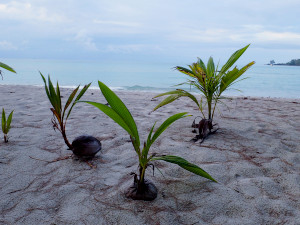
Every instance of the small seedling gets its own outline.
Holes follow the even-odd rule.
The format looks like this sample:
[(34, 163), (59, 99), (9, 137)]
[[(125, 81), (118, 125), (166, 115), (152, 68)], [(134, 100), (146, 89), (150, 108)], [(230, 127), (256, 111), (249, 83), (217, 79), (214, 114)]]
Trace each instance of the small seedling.
[(7, 143), (8, 141), (8, 132), (10, 131), (12, 118), (13, 116), (13, 110), (9, 115), (7, 119), (5, 113), (5, 111), (3, 107), (2, 114), (2, 130), (4, 134), (4, 142)]
[(83, 101), (98, 108), (123, 128), (130, 136), (131, 141), (139, 159), (139, 173), (138, 175), (134, 173), (134, 184), (126, 191), (126, 196), (135, 200), (154, 200), (157, 196), (157, 189), (153, 183), (145, 179), (145, 171), (149, 166), (153, 166), (152, 161), (161, 160), (179, 165), (181, 167), (191, 172), (216, 182), (209, 174), (199, 167), (178, 156), (168, 155), (161, 155), (153, 153), (149, 155), (149, 151), (151, 146), (157, 139), (171, 124), (179, 119), (187, 116), (186, 113), (179, 113), (170, 117), (161, 124), (154, 133), (155, 123), (152, 127), (147, 139), (143, 144), (141, 149), (139, 133), (135, 122), (131, 114), (125, 105), (117, 95), (104, 84), (99, 81), (98, 83), (101, 91), (108, 103), (108, 105), (95, 102)]
[[(256, 62), (252, 61), (240, 69), (235, 67), (231, 70), (229, 70), (247, 49), (249, 44), (233, 53), (226, 63), (220, 69), (218, 64), (216, 67), (212, 57), (209, 58), (207, 65), (199, 58), (197, 62), (190, 65), (186, 68), (178, 66), (174, 68), (189, 77), (187, 82), (178, 85), (187, 84), (199, 90), (203, 95), (199, 102), (196, 97), (187, 91), (179, 89), (154, 96), (156, 98), (161, 96), (170, 95), (166, 98), (155, 107), (153, 111), (157, 110), (159, 108), (172, 102), (181, 97), (188, 97), (196, 104), (202, 115), (203, 119), (195, 127), (199, 128), (199, 135), (196, 136), (195, 140), (202, 139), (201, 142), (209, 134), (214, 133), (217, 129), (212, 130), (216, 124), (213, 124), (213, 118), (217, 104), (226, 97), (222, 97), (223, 92), (240, 80), (236, 80), (243, 74)], [(202, 97), (206, 102), (208, 113), (207, 118), (204, 113)]]

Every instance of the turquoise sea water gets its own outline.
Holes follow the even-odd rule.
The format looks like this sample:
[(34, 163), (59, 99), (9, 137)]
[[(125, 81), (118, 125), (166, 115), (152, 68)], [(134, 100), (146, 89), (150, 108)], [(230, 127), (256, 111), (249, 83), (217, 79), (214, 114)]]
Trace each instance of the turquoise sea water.
[[(159, 92), (174, 89), (172, 86), (185, 81), (186, 77), (172, 68), (175, 66), (187, 66), (183, 64), (153, 63), (139, 63), (83, 61), (49, 60), (0, 59), (0, 61), (9, 65), (17, 71), (16, 75), (9, 72), (3, 71), (4, 79), (0, 80), (0, 84), (41, 85), (43, 84), (38, 71), (40, 71), (45, 75), (50, 74), (53, 81), (59, 80), (60, 86), (75, 86), (92, 82), (92, 86), (97, 87), (97, 81), (99, 80), (116, 89)], [(255, 65), (245, 73), (242, 77), (248, 77), (247, 79), (237, 83), (232, 87), (243, 91), (230, 90), (226, 92), (226, 95), (233, 96), (253, 96), (272, 97), (295, 98), (300, 98), (300, 67), (280, 66)]]

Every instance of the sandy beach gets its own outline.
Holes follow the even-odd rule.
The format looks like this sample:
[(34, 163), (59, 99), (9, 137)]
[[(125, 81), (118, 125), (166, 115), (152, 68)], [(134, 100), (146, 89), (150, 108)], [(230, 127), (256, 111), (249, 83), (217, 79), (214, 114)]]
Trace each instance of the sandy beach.
[[(136, 201), (125, 198), (124, 190), (132, 184), (133, 178), (129, 173), (137, 171), (138, 159), (134, 151), (127, 133), (99, 110), (85, 103), (80, 103), (75, 106), (67, 125), (67, 134), (70, 141), (82, 134), (92, 135), (101, 141), (102, 149), (91, 162), (97, 168), (91, 168), (88, 164), (73, 157), (63, 160), (56, 160), (71, 155), (60, 134), (52, 129), (50, 105), (43, 87), (0, 85), (0, 109), (5, 108), (6, 112), (14, 111), (9, 143), (4, 143), (1, 132), (0, 147), (0, 224), (173, 224), (300, 224), (300, 99), (294, 99), (239, 97), (224, 101), (228, 107), (220, 104), (214, 120), (220, 128), (217, 133), (208, 137), (202, 144), (189, 141), (194, 137), (191, 126), (194, 117), (201, 115), (191, 100), (182, 98), (154, 112), (150, 113), (159, 101), (150, 101), (156, 94), (148, 92), (116, 92), (132, 113), (138, 126), (141, 139), (145, 140), (148, 132), (156, 120), (159, 125), (168, 117), (179, 112), (189, 112), (193, 117), (181, 119), (165, 131), (153, 146), (152, 152), (162, 153), (180, 156), (206, 170), (218, 183), (213, 182), (184, 170), (176, 165), (163, 162), (155, 163), (162, 173), (157, 170), (148, 169), (146, 177), (155, 183), (158, 189), (158, 196), (153, 202)], [(106, 103), (99, 90), (88, 90), (82, 99)], [(63, 100), (66, 101), (70, 89), (62, 89)]]

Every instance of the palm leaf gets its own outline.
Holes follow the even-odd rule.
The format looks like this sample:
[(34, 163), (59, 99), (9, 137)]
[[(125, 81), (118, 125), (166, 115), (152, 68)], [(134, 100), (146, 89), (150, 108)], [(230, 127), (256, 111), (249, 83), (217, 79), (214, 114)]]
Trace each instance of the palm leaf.
[(63, 119), (54, 108), (50, 108), (50, 109), (54, 115), (57, 119), (57, 120), (60, 125)]
[(150, 144), (153, 131), (156, 124), (156, 122), (155, 122), (150, 131), (148, 135), (147, 141), (147, 145)]
[(207, 64), (207, 76), (209, 77), (213, 77), (215, 72), (215, 67), (214, 62), (212, 57), (210, 57)]
[(249, 43), (248, 45), (243, 48), (240, 49), (233, 53), (231, 56), (221, 69), (221, 73), (223, 74), (224, 73), (236, 62), (247, 49), (250, 45)]
[(57, 80), (56, 92), (57, 94), (56, 95), (58, 96), (57, 101), (57, 103), (60, 109), (62, 109), (61, 98), (60, 90), (59, 85)]
[(3, 107), (2, 114), (2, 130), (5, 134), (6, 126), (6, 120), (5, 111)]
[(177, 156), (167, 155), (168, 156), (154, 157), (150, 160), (152, 161), (157, 160), (161, 160), (179, 165), (181, 167), (193, 173), (206, 178), (215, 182), (217, 182), (216, 180), (211, 177), (208, 173), (196, 165), (191, 163), (186, 160), (182, 158)]
[(52, 105), (50, 93), (48, 89), (46, 80), (44, 76), (43, 76), (41, 72), (39, 72), (44, 82), (45, 86), (45, 90), (49, 100), (50, 100), (50, 101)]
[(204, 74), (207, 74), (207, 72), (205, 64), (199, 57), (198, 60), (197, 65), (203, 70)]
[(181, 89), (177, 89), (172, 91), (167, 92), (157, 95), (154, 97), (152, 98), (155, 98), (167, 95), (176, 94), (181, 94), (182, 92), (178, 90), (182, 90)]
[(77, 101), (81, 100), (80, 99), (84, 94), (87, 90), (91, 84), (90, 82), (88, 85), (85, 85), (77, 96), (70, 109), (67, 115), (66, 120), (67, 120), (73, 108), (77, 102)]
[[(61, 117), (64, 117), (65, 113), (65, 112), (71, 103), (75, 96), (79, 88), (79, 86), (77, 86), (77, 88), (73, 90), (68, 99), (63, 110), (63, 116)], [(70, 113), (70, 110), (67, 117), (67, 119)]]
[(179, 113), (170, 117), (166, 120), (164, 122), (156, 131), (152, 137), (152, 134), (156, 123), (153, 125), (150, 131), (146, 142), (142, 152), (142, 156), (145, 158), (147, 157), (148, 153), (149, 150), (151, 146), (155, 141), (163, 132), (165, 130), (174, 122), (179, 119), (188, 116), (184, 116), (188, 113)]
[(16, 73), (16, 71), (12, 68), (9, 66), (1, 62), (0, 63), (0, 67), (1, 67), (11, 72)]
[(183, 73), (191, 77), (195, 78), (196, 77), (192, 70), (190, 70), (186, 68), (178, 66), (176, 66), (175, 69), (182, 73)]
[(103, 95), (112, 109), (119, 115), (130, 130), (131, 135), (134, 139), (136, 146), (139, 146), (140, 144), (139, 136), (135, 121), (134, 120), (131, 114), (125, 105), (117, 95), (112, 91), (103, 83), (99, 81), (98, 82), (99, 86)]
[(170, 103), (181, 97), (181, 95), (179, 94), (174, 94), (172, 95), (171, 95), (166, 98), (156, 106), (153, 110), (154, 111), (161, 107)]
[(170, 87), (175, 87), (180, 86), (185, 84), (189, 84), (186, 82), (182, 82), (184, 83), (175, 84), (177, 85), (173, 85)]
[(61, 109), (59, 105), (59, 100), (57, 99), (61, 96), (57, 96), (56, 91), (55, 93), (55, 89), (51, 81), (50, 76), (48, 76), (48, 87), (50, 95), (50, 99), (49, 99), (54, 109), (59, 113), (61, 112)]
[(163, 106), (170, 103), (183, 96), (188, 97), (197, 104), (197, 105), (200, 109), (200, 106), (195, 96), (184, 90), (180, 89), (175, 89), (177, 90), (167, 92), (165, 93), (160, 94), (154, 97), (155, 98), (160, 97), (166, 95), (171, 95), (165, 99), (154, 108), (153, 111), (154, 111)]
[(232, 71), (230, 71), (223, 76), (221, 81), (220, 86), (219, 94), (220, 94), (225, 91), (228, 87), (235, 83), (234, 81), (236, 80), (244, 73), (253, 65), (256, 63), (253, 61), (252, 61), (242, 68), (240, 70), (235, 67)]
[(113, 109), (108, 106), (101, 103), (86, 101), (78, 101), (80, 102), (84, 102), (94, 106), (98, 108), (99, 109), (113, 120), (118, 124), (126, 131), (127, 131), (130, 136), (134, 137), (134, 135), (135, 135), (127, 124), (121, 116)]
[(156, 122), (155, 122), (150, 131), (148, 135), (147, 141), (148, 142), (144, 143), (144, 147), (142, 151), (142, 155), (144, 159), (147, 158), (148, 152), (150, 148), (151, 144), (150, 144), (153, 131), (156, 124)]
[(9, 114), (6, 124), (6, 132), (8, 133), (10, 129), (10, 125), (12, 120), (13, 112), (13, 111)]
[(186, 116), (187, 112), (182, 112), (184, 113), (179, 113), (174, 115), (170, 117), (161, 124), (161, 125), (156, 131), (153, 135), (149, 144), (152, 145), (159, 136), (174, 122), (179, 119), (182, 118), (189, 116), (191, 115), (187, 115)]
[(81, 96), (82, 97), (89, 87), (90, 87), (91, 83), (90, 83), (86, 85), (82, 88), (82, 89), (78, 95), (75, 100), (76, 101), (80, 100)]

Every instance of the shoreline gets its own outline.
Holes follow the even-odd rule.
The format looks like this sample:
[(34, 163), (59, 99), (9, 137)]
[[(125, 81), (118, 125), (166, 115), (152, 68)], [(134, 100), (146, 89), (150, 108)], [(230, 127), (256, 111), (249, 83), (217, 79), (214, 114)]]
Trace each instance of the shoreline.
[[(296, 101), (300, 99), (300, 95), (299, 98), (288, 98), (284, 97), (260, 96), (242, 95), (226, 95), (226, 92), (224, 96), (224, 97), (229, 98), (239, 98), (264, 99), (275, 99), (282, 100), (291, 101), (295, 100)], [(166, 91), (163, 91), (159, 90), (155, 91), (151, 90), (143, 90), (137, 89), (139, 90), (134, 90), (122, 89), (122, 87), (110, 87), (113, 91), (118, 93), (119, 92), (138, 93), (143, 93), (157, 95), (158, 93), (162, 93)], [(1, 87), (1, 86), (5, 86), (10, 87), (8, 86), (15, 87), (29, 87), (44, 88), (44, 84), (39, 85), (35, 85), (13, 84), (0, 84), (0, 89)], [(70, 89), (74, 89), (78, 86), (60, 86), (61, 89), (66, 89), (66, 90)], [(90, 86), (89, 90), (99, 90), (99, 86)], [(202, 95), (198, 92), (190, 92), (194, 95), (199, 96)], [(174, 90), (177, 88), (166, 88), (164, 89), (168, 89), (168, 91)], [(80, 85), (80, 89), (81, 88), (85, 85)]]
[[(92, 168), (85, 163), (74, 158), (61, 159), (71, 155), (59, 132), (54, 131), (51, 122), (52, 114), (50, 110), (50, 104), (43, 87), (4, 85), (0, 87), (0, 110), (3, 106), (7, 112), (14, 111), (8, 143), (3, 143), (2, 134), (0, 138), (0, 178), (0, 224), (9, 224), (173, 224), (279, 224), (283, 223), (296, 224), (300, 219), (300, 120), (299, 109), (300, 99), (250, 98), (240, 97), (224, 100), (225, 105), (220, 104), (214, 120), (220, 127), (216, 134), (209, 136), (202, 144), (189, 141), (195, 136), (191, 127), (194, 117), (200, 114), (192, 101), (182, 98), (151, 113), (159, 101), (152, 101), (153, 92), (139, 92), (115, 91), (131, 112), (137, 124), (142, 142), (146, 139), (149, 131), (156, 121), (158, 127), (167, 117), (180, 112), (187, 112), (194, 116), (178, 120), (167, 129), (153, 145), (151, 153), (167, 154), (180, 156), (199, 166), (209, 173), (218, 183), (213, 182), (184, 170), (176, 165), (163, 162), (155, 163), (157, 169), (154, 174), (151, 168), (146, 171), (146, 179), (150, 179), (158, 187), (158, 196), (153, 202), (136, 201), (125, 198), (124, 191), (134, 181), (131, 172), (137, 172), (138, 160), (127, 133), (96, 108), (84, 103), (77, 103), (67, 123), (67, 135), (70, 141), (83, 134), (92, 135), (101, 141), (102, 149), (91, 162), (97, 168)], [(87, 100), (106, 103), (99, 90), (87, 90), (82, 100)], [(60, 92), (64, 103), (71, 90), (63, 88)]]

